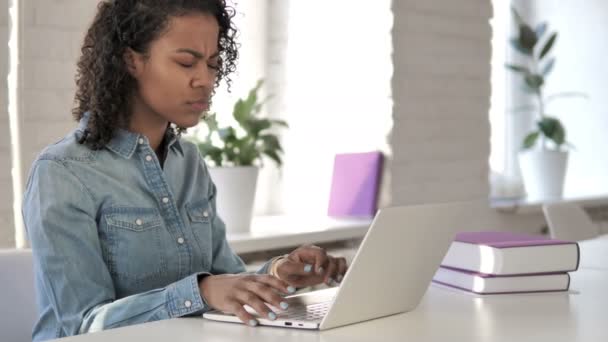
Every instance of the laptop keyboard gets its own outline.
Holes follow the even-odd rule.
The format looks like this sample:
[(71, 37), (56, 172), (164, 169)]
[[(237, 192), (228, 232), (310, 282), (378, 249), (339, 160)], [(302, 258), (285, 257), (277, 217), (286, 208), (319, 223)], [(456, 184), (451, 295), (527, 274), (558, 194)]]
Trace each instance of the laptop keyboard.
[(318, 303), (307, 305), (297, 305), (290, 307), (286, 310), (279, 309), (273, 308), (275, 313), (277, 313), (278, 318), (283, 319), (297, 320), (306, 321), (316, 321), (320, 320), (325, 316), (329, 309), (331, 302), (329, 301), (327, 302)]

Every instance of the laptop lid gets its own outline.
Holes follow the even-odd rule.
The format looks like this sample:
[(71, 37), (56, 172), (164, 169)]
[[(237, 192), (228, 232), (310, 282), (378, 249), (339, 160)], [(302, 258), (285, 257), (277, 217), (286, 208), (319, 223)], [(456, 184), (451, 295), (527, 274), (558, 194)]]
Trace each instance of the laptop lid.
[(346, 274), (327, 314), (322, 321), (319, 328), (323, 330), (412, 310), (417, 306), (427, 289), (454, 236), (454, 219), (466, 214), (461, 211), (471, 206), (461, 203), (384, 208), (378, 212)]

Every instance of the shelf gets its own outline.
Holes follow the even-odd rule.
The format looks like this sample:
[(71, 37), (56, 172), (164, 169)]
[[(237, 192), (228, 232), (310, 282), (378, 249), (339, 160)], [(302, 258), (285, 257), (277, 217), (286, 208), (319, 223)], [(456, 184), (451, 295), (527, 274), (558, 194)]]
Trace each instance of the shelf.
[(313, 218), (306, 218), (290, 216), (265, 216), (254, 218), (250, 232), (246, 233), (227, 233), (227, 239), (234, 252), (238, 254), (254, 252), (258, 252), (297, 246), (304, 244), (313, 244), (362, 238), (370, 226), (373, 219), (335, 219), (327, 217)]
[(548, 199), (530, 199), (524, 198), (502, 199), (490, 199), (490, 205), (491, 207), (500, 211), (519, 213), (528, 213), (541, 212), (544, 204), (558, 203), (563, 202), (574, 202), (579, 204), (584, 207), (591, 207), (603, 205), (608, 205), (608, 194), (604, 194), (602, 195), (580, 196), (576, 196)]

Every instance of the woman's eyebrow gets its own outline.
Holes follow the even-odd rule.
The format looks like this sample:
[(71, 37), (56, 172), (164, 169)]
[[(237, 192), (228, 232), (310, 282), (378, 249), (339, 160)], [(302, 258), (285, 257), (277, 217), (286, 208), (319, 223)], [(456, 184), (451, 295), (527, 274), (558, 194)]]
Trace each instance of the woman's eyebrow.
[[(202, 59), (204, 56), (201, 52), (194, 50), (186, 48), (181, 48), (176, 50), (175, 51), (175, 52), (182, 53), (188, 53), (192, 55), (196, 58), (198, 59)], [(215, 58), (219, 56), (219, 52), (217, 52), (212, 55), (210, 58)]]

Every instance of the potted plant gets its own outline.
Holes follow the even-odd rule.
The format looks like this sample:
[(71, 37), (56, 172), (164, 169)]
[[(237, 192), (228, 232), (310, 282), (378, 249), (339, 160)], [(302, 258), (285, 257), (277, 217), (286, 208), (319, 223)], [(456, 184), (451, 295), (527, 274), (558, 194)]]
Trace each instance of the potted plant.
[(533, 110), (536, 114), (535, 127), (525, 136), (519, 156), (519, 161), (525, 188), (529, 198), (548, 198), (561, 197), (566, 172), (568, 157), (568, 148), (573, 146), (566, 141), (566, 130), (559, 119), (546, 113), (546, 106), (548, 102), (561, 97), (584, 96), (583, 94), (573, 92), (559, 93), (548, 96), (543, 92), (546, 80), (554, 68), (556, 59), (549, 56), (558, 36), (557, 32), (549, 32), (547, 23), (540, 23), (534, 29), (523, 20), (516, 10), (512, 8), (513, 15), (518, 26), (518, 36), (511, 38), (510, 44), (525, 60), (525, 64), (515, 64), (507, 63), (505, 67), (521, 76), (524, 82), (524, 89), (534, 97), (537, 105), (520, 107), (519, 110), (529, 111)]
[(206, 116), (201, 121), (207, 128), (206, 138), (202, 139), (194, 138), (200, 153), (210, 166), (210, 173), (219, 194), (216, 202), (218, 213), (225, 222), (228, 232), (248, 232), (251, 221), (259, 168), (264, 164), (264, 157), (270, 158), (281, 168), (283, 151), (280, 141), (272, 129), (276, 127), (289, 127), (285, 121), (259, 117), (262, 108), (267, 99), (260, 99), (259, 92), (264, 81), (260, 80), (254, 88), (250, 90), (247, 97), (239, 99), (234, 104), (232, 114), (237, 124), (231, 126), (219, 127), (215, 113)]

